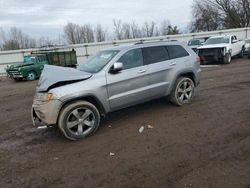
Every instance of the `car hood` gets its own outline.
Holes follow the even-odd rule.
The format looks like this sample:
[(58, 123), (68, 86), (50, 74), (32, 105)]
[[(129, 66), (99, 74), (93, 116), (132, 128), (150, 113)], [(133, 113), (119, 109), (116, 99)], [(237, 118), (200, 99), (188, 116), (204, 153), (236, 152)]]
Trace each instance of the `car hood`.
[(203, 45), (189, 45), (190, 48), (197, 48)]
[(229, 44), (223, 43), (222, 44), (218, 44), (204, 45), (197, 48), (200, 49), (204, 49), (217, 48), (222, 48), (227, 46)]
[(16, 69), (27, 66), (29, 66), (35, 64), (31, 62), (29, 63), (20, 63), (14, 64), (8, 67), (8, 69)]
[(40, 92), (44, 92), (49, 90), (53, 88), (68, 84), (74, 83), (75, 82), (84, 80), (89, 78), (93, 75), (90, 73), (85, 72), (72, 68), (68, 68), (56, 66), (48, 65), (44, 65), (44, 68), (40, 77), (37, 87), (37, 91)]

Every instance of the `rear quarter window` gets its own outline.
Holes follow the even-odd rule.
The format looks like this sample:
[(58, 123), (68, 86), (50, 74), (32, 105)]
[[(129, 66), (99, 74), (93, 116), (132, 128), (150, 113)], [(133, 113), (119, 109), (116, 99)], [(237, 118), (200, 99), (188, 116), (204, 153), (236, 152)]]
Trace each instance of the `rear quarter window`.
[(169, 45), (171, 46), (166, 46), (167, 49), (170, 57), (171, 59), (184, 57), (189, 56), (189, 54), (182, 46), (178, 45)]

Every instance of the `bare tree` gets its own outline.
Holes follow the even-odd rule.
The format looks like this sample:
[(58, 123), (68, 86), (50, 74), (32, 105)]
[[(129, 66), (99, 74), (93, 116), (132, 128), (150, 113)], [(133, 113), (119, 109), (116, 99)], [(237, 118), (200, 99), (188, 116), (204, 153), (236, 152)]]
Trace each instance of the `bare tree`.
[(154, 36), (160, 36), (161, 34), (159, 28), (157, 26), (155, 27)]
[(37, 43), (38, 45), (38, 47), (48, 47), (56, 45), (55, 44), (52, 40), (47, 37), (43, 37), (39, 38)]
[(80, 36), (84, 37), (83, 38), (83, 42), (86, 43), (94, 42), (95, 41), (94, 36), (94, 31), (91, 25), (90, 24), (86, 24), (80, 27)]
[(129, 23), (123, 23), (122, 28), (122, 38), (125, 39), (131, 39), (132, 37), (131, 31), (131, 27)]
[(154, 35), (155, 29), (155, 25), (156, 25), (154, 21), (153, 23), (153, 21), (149, 23), (149, 22), (146, 21), (144, 24), (143, 30), (144, 32), (144, 36), (149, 37), (155, 36)]
[(225, 27), (228, 28), (233, 28), (246, 27), (250, 26), (250, 1), (248, 0), (216, 0), (212, 1), (212, 0), (210, 2), (214, 3), (221, 12), (222, 13), (221, 15), (224, 22)]
[(115, 39), (120, 40), (122, 39), (122, 21), (121, 20), (117, 20), (113, 19), (113, 20), (114, 29)]
[(66, 39), (67, 40), (69, 44), (76, 44), (80, 41), (76, 40), (78, 39), (76, 38), (80, 36), (76, 36), (79, 35), (79, 28), (77, 27), (80, 27), (76, 24), (69, 22), (64, 28), (64, 32)]
[(215, 30), (223, 28), (232, 28), (249, 27), (250, 25), (250, 1), (248, 0), (205, 0), (203, 1), (195, 0), (193, 6), (193, 20), (191, 24), (191, 30), (194, 31), (208, 31)]
[(220, 12), (216, 5), (208, 1), (203, 1), (195, 0), (192, 8), (193, 14), (194, 19), (191, 25), (191, 30), (194, 31), (209, 31), (216, 30), (222, 28), (222, 20), (220, 14)]
[(3, 29), (1, 27), (0, 30), (0, 50), (3, 50), (3, 46), (4, 42), (6, 39), (6, 35)]
[(134, 38), (141, 38), (142, 37), (142, 33), (140, 28), (139, 28), (138, 24), (137, 24), (134, 22), (132, 22), (130, 28), (131, 26), (131, 37)]
[(31, 48), (36, 47), (36, 43), (35, 39), (32, 38), (25, 34), (19, 29), (15, 27), (12, 27), (9, 31), (2, 46), (3, 50), (15, 50), (20, 49)]
[(163, 20), (161, 23), (160, 28), (160, 34), (163, 35), (167, 35), (169, 34), (168, 30), (169, 32), (169, 27), (171, 24), (169, 23), (171, 22), (167, 20)]
[(95, 37), (97, 42), (101, 42), (106, 40), (106, 33), (107, 31), (103, 29), (103, 27), (99, 24), (98, 24), (95, 29)]

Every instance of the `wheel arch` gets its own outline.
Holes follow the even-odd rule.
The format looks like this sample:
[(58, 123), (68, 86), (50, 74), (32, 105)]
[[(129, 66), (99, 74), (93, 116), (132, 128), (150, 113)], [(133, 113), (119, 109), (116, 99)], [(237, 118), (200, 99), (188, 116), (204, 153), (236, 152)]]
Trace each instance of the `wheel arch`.
[(181, 77), (187, 77), (191, 79), (194, 83), (195, 86), (199, 85), (197, 83), (197, 81), (195, 75), (192, 71), (187, 71), (189, 72), (184, 72), (180, 73), (176, 76), (175, 81), (175, 83), (177, 79)]
[(36, 78), (38, 78), (38, 72), (34, 69), (27, 69), (25, 72), (25, 77), (27, 77), (30, 72), (34, 72), (36, 74)]
[(178, 78), (183, 77), (187, 77), (191, 79), (194, 83), (195, 87), (199, 86), (197, 85), (199, 84), (197, 79), (196, 78), (195, 74), (191, 71), (187, 71), (185, 72), (181, 72), (175, 76), (175, 78), (171, 85), (169, 92), (170, 90), (170, 94), (173, 89), (175, 85)]
[(97, 108), (100, 113), (101, 116), (105, 116), (107, 112), (106, 111), (104, 107), (97, 97), (93, 95), (87, 95), (85, 96), (80, 96), (72, 98), (67, 99), (63, 101), (61, 107), (59, 111), (59, 114), (57, 120), (58, 121), (60, 115), (62, 110), (64, 107), (77, 101), (86, 101), (92, 104)]

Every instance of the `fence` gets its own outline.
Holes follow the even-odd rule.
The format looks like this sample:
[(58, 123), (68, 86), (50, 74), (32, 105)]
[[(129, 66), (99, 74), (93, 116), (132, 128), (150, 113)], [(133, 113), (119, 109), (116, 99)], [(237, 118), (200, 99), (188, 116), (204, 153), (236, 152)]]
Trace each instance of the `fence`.
[[(217, 35), (236, 35), (239, 39), (243, 39), (250, 38), (250, 28), (238, 28), (240, 29), (235, 29), (223, 30), (207, 32), (194, 33), (174, 35), (170, 35), (155, 37), (145, 38), (133, 39), (123, 40), (108, 42), (90, 43), (73, 45), (64, 46), (60, 47), (60, 50), (72, 50), (73, 48), (76, 50), (77, 60), (78, 64), (82, 64), (88, 57), (101, 50), (104, 49), (117, 45), (121, 45), (133, 43), (144, 40), (150, 41), (155, 40), (161, 40), (165, 39), (183, 41), (181, 42), (186, 42), (191, 39), (194, 38), (203, 37), (207, 37)], [(5, 74), (5, 67), (8, 65), (17, 63), (23, 61), (23, 57), (31, 53), (31, 51), (38, 50), (40, 49), (23, 49), (25, 50), (5, 51), (0, 52), (0, 74)]]

